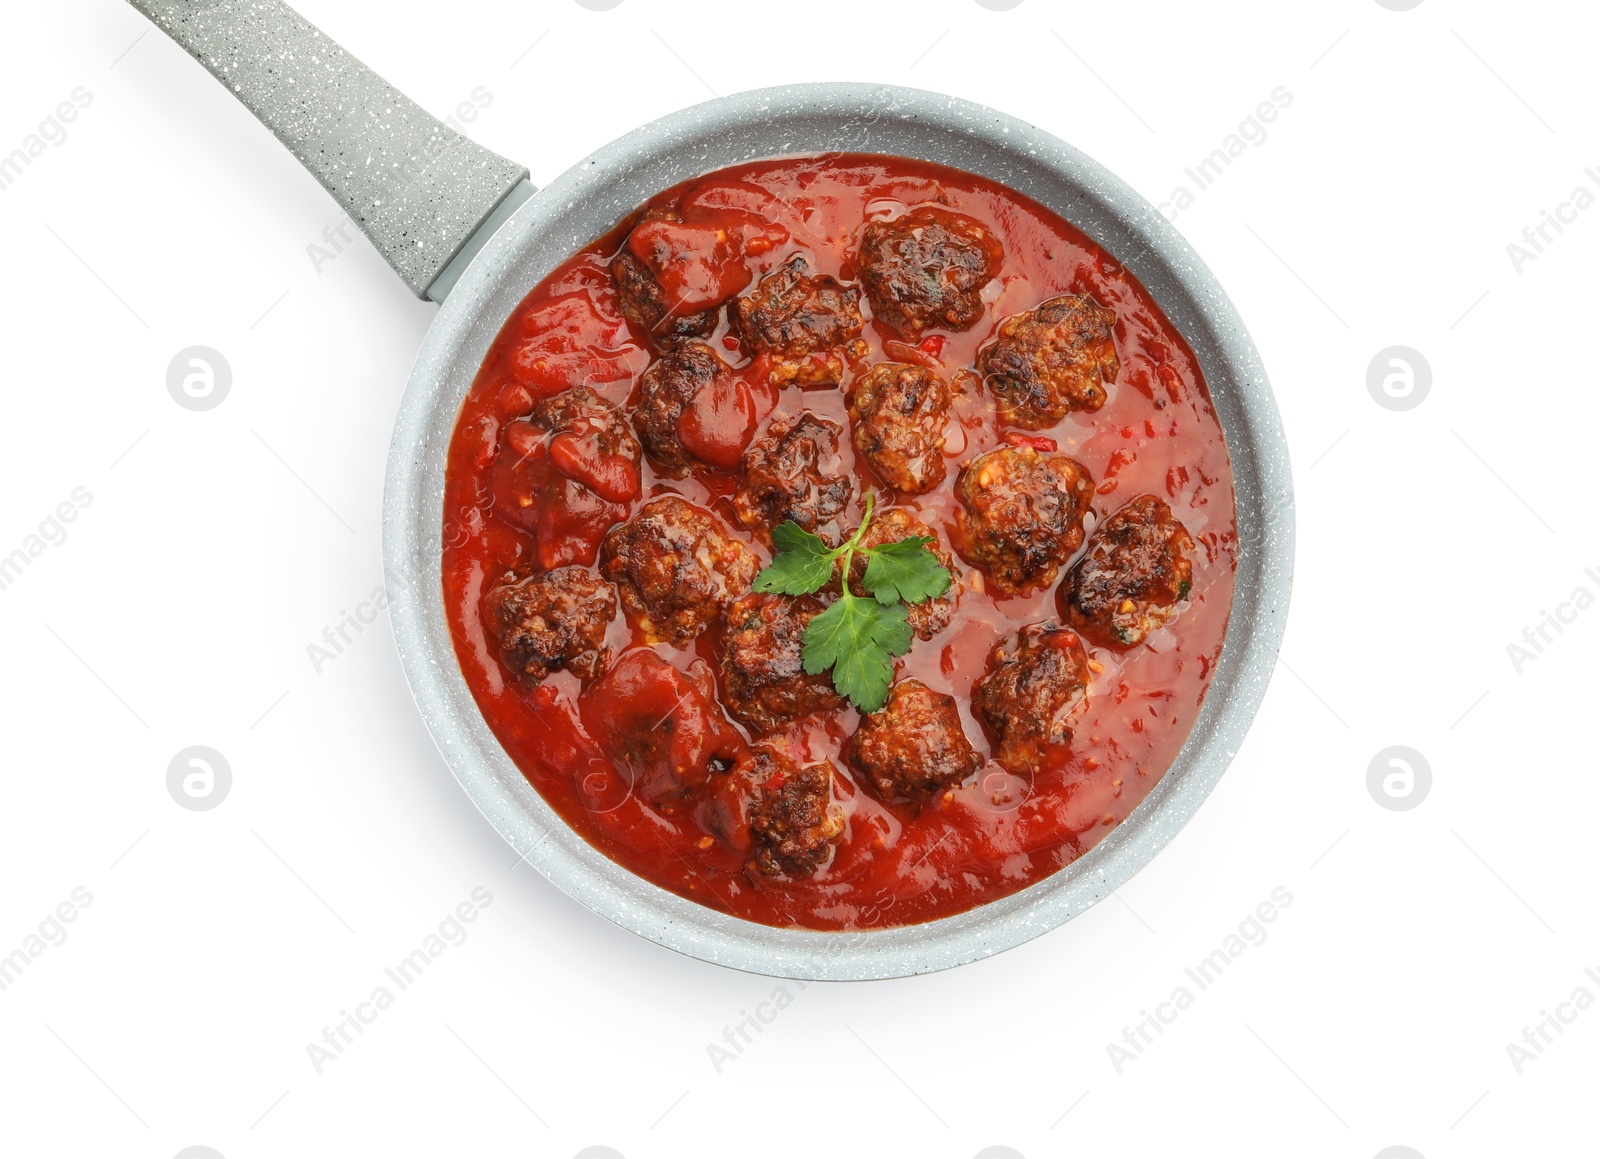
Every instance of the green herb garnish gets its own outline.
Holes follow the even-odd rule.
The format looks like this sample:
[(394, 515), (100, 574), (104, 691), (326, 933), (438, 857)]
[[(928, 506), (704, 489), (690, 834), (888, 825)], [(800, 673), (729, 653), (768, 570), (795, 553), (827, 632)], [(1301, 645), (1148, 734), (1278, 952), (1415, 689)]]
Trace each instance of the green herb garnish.
[[(862, 524), (838, 549), (789, 520), (773, 529), (774, 559), (755, 579), (753, 590), (798, 596), (817, 592), (827, 585), (839, 563), (840, 597), (810, 621), (802, 637), (802, 660), (805, 671), (813, 675), (832, 669), (834, 688), (863, 712), (876, 712), (884, 706), (893, 676), (893, 658), (907, 653), (913, 640), (905, 606), (941, 596), (950, 589), (951, 575), (927, 547), (934, 542), (931, 536), (915, 535), (874, 547), (860, 546), (873, 514), (873, 495), (867, 493)], [(872, 598), (857, 597), (850, 589), (850, 575), (856, 554), (867, 560), (861, 583)]]

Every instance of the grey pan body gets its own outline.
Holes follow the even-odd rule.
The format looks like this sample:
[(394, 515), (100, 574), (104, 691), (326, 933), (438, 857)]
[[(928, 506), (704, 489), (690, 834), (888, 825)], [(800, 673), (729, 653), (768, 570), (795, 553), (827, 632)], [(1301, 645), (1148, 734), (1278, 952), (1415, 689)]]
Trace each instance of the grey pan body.
[[(878, 979), (935, 971), (995, 954), (1055, 928), (1104, 898), (1150, 861), (1194, 814), (1235, 756), (1272, 675), (1287, 612), (1293, 562), (1293, 500), (1288, 456), (1274, 399), (1255, 348), (1229, 300), (1199, 258), (1155, 208), (1097, 163), (1045, 132), (987, 108), (931, 92), (883, 86), (828, 83), (767, 89), (720, 98), (655, 121), (605, 146), (520, 204), (502, 196), (450, 220), (500, 218), (448, 248), (454, 282), (422, 346), (400, 408), (390, 454), (384, 504), (384, 558), (394, 630), (407, 678), (431, 734), (461, 786), (505, 839), (550, 881), (602, 916), (654, 942), (706, 961), (761, 974), (819, 980)], [(443, 510), (446, 454), (458, 410), (495, 335), (523, 297), (553, 268), (663, 189), (715, 169), (758, 158), (839, 151), (881, 153), (941, 163), (995, 180), (1049, 207), (1092, 237), (1139, 279), (1193, 348), (1207, 379), (1233, 462), (1240, 547), (1231, 620), (1208, 698), (1177, 760), (1134, 812), (1081, 859), (1021, 892), (955, 916), (913, 926), (850, 933), (771, 928), (720, 913), (660, 889), (608, 859), (570, 828), (530, 785), (488, 728), (459, 670), (445, 616), (440, 574), (441, 544), (453, 514)], [(191, 9), (176, 0), (144, 0), (142, 8)], [(245, 7), (243, 0), (224, 0), (209, 11)]]

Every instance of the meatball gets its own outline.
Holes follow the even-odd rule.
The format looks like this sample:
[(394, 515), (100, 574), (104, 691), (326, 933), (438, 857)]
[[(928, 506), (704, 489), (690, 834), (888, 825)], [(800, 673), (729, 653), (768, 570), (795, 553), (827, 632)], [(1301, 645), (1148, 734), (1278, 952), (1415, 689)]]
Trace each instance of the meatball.
[(958, 481), (957, 547), (968, 561), (983, 569), (997, 592), (1008, 595), (1027, 588), (1049, 585), (1084, 540), (1082, 521), (1093, 495), (1093, 483), (1085, 467), (1064, 455), (1044, 455), (1031, 448), (1006, 446), (981, 455), (967, 464)]
[(647, 502), (632, 519), (610, 531), (601, 548), (601, 573), (619, 586), (623, 605), (650, 641), (669, 641), (680, 646), (697, 636), (737, 595), (748, 590), (760, 565), (756, 556), (742, 543), (732, 538), (716, 516), (671, 493)]
[(535, 557), (542, 569), (593, 563), (602, 535), (627, 515), (627, 504), (640, 496), (640, 446), (622, 415), (587, 387), (579, 387), (538, 403), (528, 419), (507, 423), (490, 479), (497, 513), (509, 523), (532, 534), (536, 542)]
[(884, 709), (865, 716), (850, 742), (850, 758), (865, 775), (876, 794), (885, 800), (926, 798), (976, 772), (983, 762), (965, 736), (954, 697), (934, 692), (916, 679), (905, 679), (893, 684)]
[(594, 679), (604, 668), (609, 656), (604, 646), (607, 629), (618, 608), (615, 588), (581, 567), (566, 567), (550, 572), (509, 579), (487, 592), (483, 599), (484, 624), (497, 642), (507, 666), (527, 684), (537, 684), (558, 669), (567, 669), (585, 679)]
[[(659, 807), (699, 790), (713, 772), (725, 773), (748, 755), (748, 747), (716, 706), (714, 679), (705, 661), (694, 661), (687, 672), (678, 670), (651, 649), (636, 649), (623, 656), (609, 672), (589, 686), (578, 700), (579, 720), (630, 790)], [(610, 798), (600, 785), (582, 784), (579, 789), (599, 798)], [(592, 772), (586, 781), (604, 780), (609, 774)]]
[(793, 760), (765, 745), (753, 750), (748, 771), (758, 787), (748, 812), (753, 851), (747, 865), (756, 873), (772, 878), (809, 876), (831, 859), (833, 848), (845, 832), (846, 822), (842, 811), (833, 801), (834, 766), (828, 762), (799, 767)]
[(1092, 642), (1117, 649), (1134, 646), (1177, 616), (1177, 604), (1190, 594), (1192, 565), (1184, 553), (1195, 546), (1184, 525), (1174, 519), (1169, 506), (1154, 495), (1144, 494), (1133, 499), (1098, 526), (1089, 538), (1086, 554), (1073, 569), (1060, 593), (1064, 612), (1071, 624)]
[(999, 328), (997, 339), (979, 353), (978, 369), (997, 400), (1000, 419), (1026, 429), (1039, 429), (1058, 423), (1070, 410), (1097, 411), (1107, 399), (1106, 384), (1115, 380), (1120, 368), (1112, 332), (1117, 316), (1087, 295), (1065, 295), (1048, 300), (1032, 310), (1007, 319)]
[(1071, 716), (1084, 700), (1088, 683), (1087, 658), (1077, 633), (1051, 623), (1026, 626), (1013, 641), (1002, 642), (991, 652), (989, 671), (973, 685), (971, 708), (995, 740), (994, 759), (1015, 774), (1037, 771), (1044, 761), (1049, 747), (1066, 745), (1072, 738)]
[(681, 214), (653, 208), (644, 214), (609, 267), (623, 313), (660, 353), (686, 338), (709, 338), (716, 329), (718, 307), (749, 282), (750, 273), (743, 260), (741, 239), (714, 223), (686, 224)]
[(887, 485), (901, 492), (923, 494), (943, 483), (947, 471), (942, 451), (951, 402), (950, 388), (939, 375), (924, 367), (895, 363), (878, 364), (854, 382), (849, 401), (855, 447)]
[(854, 488), (838, 453), (839, 425), (804, 411), (798, 418), (774, 417), (764, 438), (752, 445), (742, 457), (743, 477), (731, 503), (740, 522), (766, 536), (775, 525), (788, 520), (836, 545), (841, 537), (838, 519), (845, 512)]
[(610, 271), (615, 284), (622, 313), (645, 337), (654, 350), (661, 352), (686, 339), (704, 339), (712, 336), (717, 324), (716, 308), (685, 314), (673, 313), (666, 294), (646, 264), (624, 249), (611, 262)]
[(823, 609), (819, 601), (755, 593), (738, 598), (728, 609), (721, 666), (725, 701), (730, 713), (762, 735), (813, 712), (842, 708), (844, 702), (834, 689), (830, 673), (807, 675), (802, 665), (802, 636), (811, 619)]
[(686, 341), (669, 350), (649, 366), (641, 378), (632, 421), (642, 443), (663, 474), (681, 478), (698, 467), (727, 468), (736, 465), (755, 428), (754, 404), (745, 382), (734, 375), (716, 351), (702, 342)]
[[(908, 510), (901, 508), (892, 508), (876, 512), (859, 545), (865, 549), (899, 541), (912, 536), (925, 536), (933, 541), (924, 547), (937, 558), (941, 566), (954, 576), (956, 567), (949, 553), (940, 542), (937, 533)], [(926, 641), (948, 626), (957, 606), (958, 588), (954, 583), (945, 594), (908, 606), (907, 621), (917, 637)], [(858, 554), (852, 561), (851, 587), (854, 594), (864, 597), (867, 593), (863, 585), (866, 563)]]
[(639, 498), (641, 447), (621, 412), (585, 385), (537, 404), (528, 420), (551, 434), (549, 453), (555, 468), (609, 502), (627, 503)]
[(740, 339), (753, 354), (769, 353), (775, 363), (770, 377), (778, 383), (798, 382), (809, 384), (841, 381), (844, 365), (836, 351), (859, 341), (864, 322), (859, 311), (859, 289), (844, 286), (829, 276), (806, 276), (807, 261), (797, 254), (763, 279), (749, 295), (737, 298), (730, 307), (731, 322)]
[(862, 230), (858, 261), (859, 272), (874, 316), (914, 343), (929, 327), (959, 331), (969, 329), (985, 312), (979, 291), (998, 274), (1004, 256), (1001, 244), (979, 220), (936, 207), (921, 207), (893, 221), (873, 221)]

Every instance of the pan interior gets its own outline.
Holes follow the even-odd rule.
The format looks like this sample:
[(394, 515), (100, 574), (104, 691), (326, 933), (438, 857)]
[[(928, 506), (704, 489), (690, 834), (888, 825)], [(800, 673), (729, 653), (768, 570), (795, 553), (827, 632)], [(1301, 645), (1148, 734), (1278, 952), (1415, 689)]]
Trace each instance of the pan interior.
[[(385, 567), (395, 631), (406, 674), (430, 732), (466, 792), (513, 847), (561, 889), (621, 926), (685, 954), (742, 970), (803, 979), (870, 979), (929, 972), (998, 953), (1059, 925), (1105, 897), (1153, 857), (1198, 808), (1237, 750), (1271, 675), (1287, 609), (1292, 560), (1293, 509), (1286, 446), (1269, 385), (1245, 328), (1210, 272), (1157, 210), (1098, 164), (1050, 135), (995, 111), (937, 94), (882, 86), (823, 84), (764, 90), (721, 98), (656, 121), (600, 149), (521, 206), (462, 276), (425, 339), (398, 415), (385, 494)], [(1000, 182), (1048, 207), (1094, 239), (1139, 279), (1190, 344), (1205, 374), (1232, 459), (1240, 550), (1230, 626), (1207, 700), (1179, 756), (1137, 809), (1081, 859), (1026, 890), (957, 915), (915, 926), (845, 933), (776, 929), (713, 911), (654, 886), (606, 858), (568, 827), (529, 784), (488, 729), (460, 673), (444, 614), (440, 569), (446, 453), (458, 410), (496, 333), (525, 295), (561, 261), (609, 230), (658, 191), (717, 169), (762, 158), (835, 152), (888, 154), (939, 163)]]

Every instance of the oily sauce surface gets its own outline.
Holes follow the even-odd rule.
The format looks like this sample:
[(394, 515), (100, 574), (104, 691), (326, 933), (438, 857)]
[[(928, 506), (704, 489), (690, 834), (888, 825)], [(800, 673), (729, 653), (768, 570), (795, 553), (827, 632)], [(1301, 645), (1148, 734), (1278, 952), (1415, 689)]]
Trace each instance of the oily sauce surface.
[[(538, 791), (577, 832), (612, 859), (664, 889), (761, 924), (832, 930), (904, 925), (947, 916), (1015, 892), (1073, 862), (1130, 813), (1167, 769), (1195, 721), (1222, 644), (1231, 602), (1237, 548), (1231, 470), (1221, 431), (1194, 355), (1134, 278), (1079, 231), (1041, 206), (985, 179), (930, 164), (871, 154), (760, 161), (709, 175), (653, 198), (656, 208), (736, 213), (747, 244), (742, 256), (714, 253), (693, 272), (712, 285), (670, 286), (682, 301), (743, 291), (797, 253), (814, 273), (854, 282), (858, 236), (865, 222), (933, 203), (982, 221), (1004, 244), (1004, 266), (983, 293), (987, 313), (964, 332), (935, 331), (912, 349), (885, 326), (868, 322), (864, 368), (882, 361), (921, 362), (958, 382), (1001, 321), (1058, 294), (1086, 294), (1116, 313), (1115, 338), (1121, 369), (1100, 411), (1071, 414), (1049, 430), (1009, 433), (1011, 442), (1064, 452), (1087, 468), (1097, 486), (1092, 524), (1144, 492), (1164, 499), (1195, 540), (1193, 590), (1177, 619), (1128, 652), (1088, 647), (1093, 677), (1067, 754), (1030, 777), (1012, 775), (991, 760), (960, 786), (919, 808), (884, 804), (866, 790), (841, 753), (859, 718), (853, 707), (791, 725), (788, 740), (810, 760), (835, 760), (849, 824), (830, 863), (810, 878), (772, 881), (746, 871), (745, 858), (704, 825), (705, 802), (691, 799), (658, 809), (639, 797), (582, 728), (577, 710), (580, 680), (564, 670), (528, 690), (509, 673), (479, 616), (480, 597), (509, 571), (535, 569), (536, 538), (500, 517), (493, 467), (507, 423), (528, 416), (531, 397), (507, 374), (507, 359), (522, 358), (521, 380), (546, 375), (552, 390), (585, 382), (610, 403), (627, 406), (652, 354), (621, 314), (607, 265), (640, 215), (574, 255), (531, 291), (493, 345), (460, 412), (448, 458), (442, 579), (449, 622), (463, 674), (492, 731)], [(960, 605), (950, 626), (897, 661), (896, 678), (911, 676), (958, 701), (966, 734), (984, 755), (989, 743), (968, 702), (994, 643), (1026, 625), (1060, 619), (1055, 588), (997, 600), (957, 553)], [(885, 505), (889, 494), (851, 447), (844, 386), (771, 386), (765, 366), (742, 351), (723, 310), (710, 342), (749, 387), (735, 404), (709, 407), (699, 438), (707, 459), (771, 421), (806, 410), (841, 425), (840, 452), (856, 483), (846, 526), (855, 527), (868, 489)], [(961, 464), (1008, 441), (988, 393), (969, 375), (946, 431), (949, 481), (928, 495), (895, 497), (950, 543)], [(670, 491), (713, 511), (766, 563), (772, 552), (731, 516), (728, 500), (738, 480), (737, 453), (727, 454), (728, 469), (672, 480), (643, 463), (643, 501)], [(720, 629), (713, 627), (684, 649), (654, 644), (656, 653), (685, 671), (697, 656), (716, 669)], [(606, 636), (613, 659), (644, 644), (619, 611)], [(567, 511), (546, 511), (544, 534), (559, 537)], [(529, 356), (527, 338), (547, 331), (558, 335)]]

